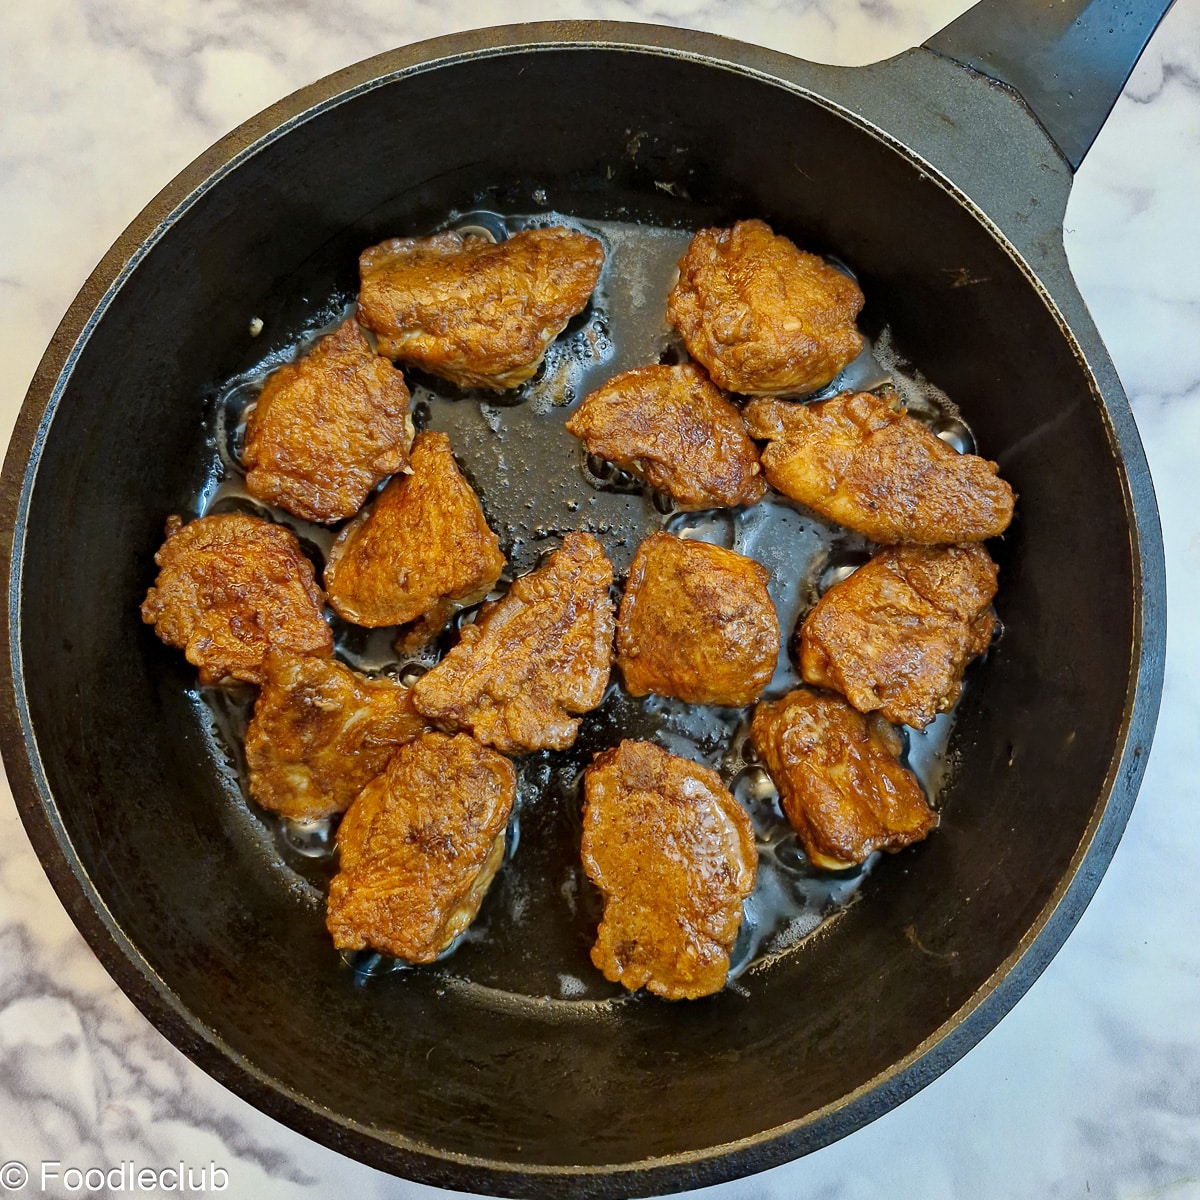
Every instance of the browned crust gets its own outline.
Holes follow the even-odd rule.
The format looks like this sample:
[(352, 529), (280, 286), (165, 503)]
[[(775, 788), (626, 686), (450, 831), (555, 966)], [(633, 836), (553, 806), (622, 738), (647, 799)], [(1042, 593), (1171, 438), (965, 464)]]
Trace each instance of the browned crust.
[(324, 595), (315, 581), (313, 568), (291, 530), (253, 516), (233, 512), (199, 518), (185, 525), (176, 515), (166, 521), (166, 540), (154, 556), (160, 572), (141, 607), (142, 618), (166, 644), (183, 649), (188, 661), (199, 668), (200, 683), (213, 685), (229, 678), (256, 684), (261, 682), (263, 662), (272, 645), (300, 654), (332, 655), (334, 639), (323, 615)]
[(777, 785), (784, 811), (814, 865), (839, 870), (861, 862), (878, 848), (893, 852), (924, 838), (937, 823), (937, 816), (927, 805), (916, 778), (894, 756), (895, 740), (880, 732), (841, 698), (801, 688), (778, 701), (757, 705), (751, 727), (752, 744)]
[(371, 505), (341, 531), (331, 550), (323, 577), (331, 605), (342, 618), (367, 627), (402, 625), (423, 617), (445, 600), (469, 605), (492, 589), (506, 563), (496, 536), (488, 526), (477, 496), (458, 469), (445, 434), (425, 431), (415, 439), (411, 454), (412, 474), (394, 477)]
[(716, 384), (730, 391), (754, 395), (798, 394), (823, 388), (861, 351), (864, 343), (854, 324), (865, 298), (855, 282), (817, 256), (802, 251), (760, 220), (748, 220), (723, 229), (711, 228), (696, 232), (680, 265), (680, 277), (668, 299), (667, 319), (681, 334), (691, 356), (704, 365)]
[(829, 589), (809, 614), (800, 629), (801, 673), (806, 682), (840, 691), (860, 712), (880, 711), (890, 721), (922, 728), (953, 705), (961, 693), (963, 673), (968, 663), (988, 648), (996, 623), (989, 607), (997, 589), (997, 568), (984, 546), (975, 545), (944, 547), (900, 547), (882, 551), (843, 582)]
[(688, 363), (673, 366), (657, 365), (624, 371), (587, 396), (565, 425), (569, 433), (584, 440), (589, 452), (630, 470), (656, 489), (673, 497), (682, 510), (749, 505), (761, 500), (767, 488), (757, 449), (738, 410), (696, 364)]
[(581, 857), (589, 878), (605, 895), (605, 910), (590, 957), (607, 978), (633, 991), (643, 987), (667, 999), (697, 998), (718, 991), (725, 984), (731, 951), (743, 916), (743, 901), (753, 891), (757, 867), (757, 854), (752, 823), (713, 770), (670, 754), (649, 742), (627, 741), (598, 755), (586, 773)]
[(296, 656), (274, 649), (265, 658), (263, 685), (244, 739), (251, 797), (263, 807), (293, 818), (318, 818), (345, 811), (367, 783), (384, 770), (395, 751), (430, 728), (413, 707), (411, 690), (387, 678), (370, 679), (332, 659)]
[(480, 236), (445, 232), (432, 237), (393, 239), (365, 250), (360, 257), (359, 320), (378, 335), (379, 352), (462, 385), (501, 390), (517, 386), (534, 375), (549, 343), (588, 302), (604, 262), (604, 249), (598, 240), (564, 227), (524, 229), (497, 245)]
[(727, 549), (661, 532), (644, 539), (635, 556), (618, 617), (617, 656), (627, 690), (636, 697), (652, 692), (695, 703), (740, 706), (754, 702), (772, 677), (779, 655), (780, 635), (776, 612), (767, 590), (769, 571), (756, 561)]
[(327, 926), (338, 949), (372, 949), (412, 962), (431, 962), (470, 924), (502, 859), (506, 826), (515, 797), (516, 777), (511, 762), (465, 735), (451, 737), (429, 732), (397, 751), (385, 772), (369, 783), (347, 812), (338, 831), (340, 870), (331, 883), (327, 906)]
[(402, 375), (387, 359), (374, 353), (354, 318), (349, 318), (297, 362), (279, 367), (267, 381), (247, 422), (243, 463), (247, 469), (246, 486), (251, 495), (309, 520), (328, 523), (355, 515), (372, 489), (388, 475), (407, 470), (413, 428), (409, 414), (409, 394)]
[(1001, 534), (1011, 522), (1015, 503), (1011, 486), (997, 475), (997, 465), (980, 457), (956, 452), (929, 429), (883, 398), (867, 393), (842, 393), (826, 401), (806, 405), (766, 399), (750, 401), (743, 413), (753, 437), (770, 440), (761, 457), (770, 486), (826, 517), (883, 544), (903, 543), (938, 544), (980, 541)]
[(612, 567), (598, 539), (587, 533), (571, 532), (544, 566), (516, 580), (505, 597), (485, 608), (477, 622), (464, 628), (460, 643), (413, 686), (417, 709), (442, 728), (468, 730), (481, 740), (509, 755), (539, 749), (565, 749), (574, 743), (580, 723), (578, 715), (599, 706), (608, 685), (613, 656), (614, 608), (609, 592), (613, 579)]

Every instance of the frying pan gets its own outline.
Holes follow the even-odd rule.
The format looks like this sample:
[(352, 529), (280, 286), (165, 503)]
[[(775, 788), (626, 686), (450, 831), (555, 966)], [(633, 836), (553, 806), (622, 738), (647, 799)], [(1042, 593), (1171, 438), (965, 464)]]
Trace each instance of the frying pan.
[[(63, 902), (113, 976), (166, 1035), (225, 1084), (292, 1126), (366, 1162), (429, 1182), (514, 1195), (615, 1195), (691, 1187), (767, 1167), (840, 1137), (920, 1088), (980, 1038), (1028, 987), (1077, 920), (1115, 848), (1140, 780), (1158, 703), (1165, 626), (1162, 553), (1146, 466), (1118, 380), (1070, 278), (1060, 238), (1069, 178), (1155, 23), (1102, 5), (1028, 6), (980, 6), (920, 50), (856, 71), (823, 68), (719, 39), (639, 26), (577, 24), (485, 31), (387, 54), (305, 90), (234, 133), (171, 185), (130, 228), (86, 285), (39, 367), (13, 438), (3, 480), (8, 602), (2, 728), (5, 763), (29, 834)], [(184, 700), (189, 672), (135, 618), (165, 513), (185, 508), (204, 482), (203, 392), (249, 365), (245, 319), (260, 310), (282, 345), (302, 327), (308, 297), (334, 293), (362, 245), (470, 205), (690, 226), (754, 214), (847, 260), (919, 369), (960, 403), (979, 440), (1021, 494), (1020, 521), (998, 547), (1005, 637), (969, 690), (955, 725), (956, 771), (936, 837), (870, 875), (859, 899), (819, 937), (703, 1004), (630, 1004), (616, 1019), (450, 988), (434, 971), (366, 987), (339, 964), (281, 873), (235, 822), (198, 713)], [(1094, 90), (1044, 85), (1091, 46)], [(1031, 40), (1014, 47), (1000, 33), (1009, 21)]]

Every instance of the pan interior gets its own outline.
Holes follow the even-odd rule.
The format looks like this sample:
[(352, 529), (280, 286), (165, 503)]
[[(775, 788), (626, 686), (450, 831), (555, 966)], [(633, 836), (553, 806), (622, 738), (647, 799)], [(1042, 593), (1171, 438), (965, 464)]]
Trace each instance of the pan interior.
[[(514, 578), (536, 568), (570, 529), (596, 534), (614, 564), (620, 592), (639, 543), (656, 530), (720, 545), (768, 565), (769, 589), (784, 636), (764, 699), (774, 700), (801, 684), (791, 635), (824, 588), (865, 561), (874, 547), (865, 539), (775, 494), (747, 509), (685, 511), (614, 465), (595, 458), (565, 428), (577, 400), (626, 369), (686, 360), (686, 350), (665, 319), (667, 298), (693, 231), (550, 214), (451, 213), (447, 224), (456, 230), (483, 229), (496, 241), (529, 226), (567, 225), (600, 240), (606, 261), (590, 303), (555, 342), (533, 381), (507, 394), (462, 388), (409, 369), (415, 425), (447, 434), (509, 561), (491, 599), (500, 597)], [(444, 979), (538, 1002), (617, 1003), (629, 1000), (624, 988), (605, 979), (589, 960), (603, 901), (583, 870), (580, 855), (583, 773), (595, 754), (626, 738), (647, 739), (716, 770), (749, 813), (757, 834), (759, 871), (731, 957), (730, 980), (790, 949), (841, 914), (881, 855), (852, 870), (832, 872), (812, 868), (780, 807), (778, 794), (748, 741), (752, 708), (701, 706), (657, 696), (631, 697), (618, 670), (598, 707), (584, 716), (576, 744), (564, 751), (542, 751), (517, 758), (517, 803), (508, 834), (506, 862), (472, 926), (438, 962)], [(246, 491), (242, 452), (247, 420), (262, 387), (281, 361), (304, 353), (354, 313), (355, 298), (331, 297), (318, 307), (297, 345), (270, 351), (258, 366), (228, 381), (211, 402), (212, 475), (183, 517), (241, 511), (291, 528), (320, 573), (340, 527), (319, 526), (261, 502)], [(243, 745), (258, 689), (194, 686), (199, 723), (212, 735), (214, 761), (228, 781), (229, 817), (310, 885), (314, 910), (320, 910), (336, 867), (335, 818), (292, 820), (252, 804)], [(899, 360), (887, 329), (870, 345), (816, 396), (883, 386), (907, 396), (911, 416), (972, 442), (952, 403)], [(369, 630), (332, 618), (337, 654), (358, 670), (410, 684), (438, 662), (482, 605), (461, 610), (442, 634), (420, 647), (398, 647), (396, 628)], [(953, 763), (944, 755), (954, 716), (946, 712), (924, 731), (900, 730), (904, 756), (933, 804)], [(343, 955), (348, 967), (367, 978), (406, 969), (398, 960), (366, 951)]]
[[(130, 275), (81, 350), (43, 448), (29, 509), (18, 626), (25, 687), (38, 750), (78, 871), (186, 1011), (268, 1079), (306, 1102), (275, 1101), (277, 1113), (330, 1140), (345, 1123), (369, 1131), (350, 1148), (382, 1166), (405, 1166), (404, 1146), (501, 1164), (594, 1167), (696, 1152), (791, 1125), (796, 1150), (837, 1135), (820, 1112), (892, 1068), (969, 1001), (1034, 924), (1095, 816), (1122, 718), (1132, 650), (1134, 576), (1121, 476), (1098, 401), (1054, 317), (1009, 255), (950, 194), (873, 136), (805, 97), (700, 61), (580, 47), (458, 60), (399, 79), (321, 111), (243, 161), (186, 208)], [(818, 937), (705, 1002), (673, 1005), (636, 998), (614, 1006), (522, 1003), (431, 970), (366, 982), (332, 956), (310, 890), (236, 813), (189, 690), (194, 673), (137, 619), (167, 512), (186, 512), (211, 483), (211, 406), (221, 384), (295, 341), (323, 298), (353, 294), (357, 252), (380, 239), (437, 225), (449, 211), (559, 211), (584, 221), (638, 222), (678, 230), (758, 215), (802, 245), (852, 263), (869, 300), (862, 326), (877, 335), (885, 321), (919, 371), (952, 398), (1019, 495), (1018, 521), (993, 551), (1002, 571), (998, 611), (1006, 632), (961, 702), (951, 748), (958, 767), (943, 797), (942, 827), (927, 843), (879, 864), (852, 905)]]

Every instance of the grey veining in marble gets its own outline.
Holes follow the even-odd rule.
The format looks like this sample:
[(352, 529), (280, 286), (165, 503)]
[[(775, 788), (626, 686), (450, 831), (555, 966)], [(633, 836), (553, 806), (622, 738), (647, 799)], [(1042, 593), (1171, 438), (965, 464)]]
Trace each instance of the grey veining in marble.
[[(1200, 747), (1194, 698), (1200, 689), (1200, 507), (1194, 498), (1200, 417), (1200, 0), (1178, 0), (1077, 176), (1066, 219), (1066, 248), (1078, 282), (1130, 395), (1158, 491), (1167, 551), (1171, 618), (1162, 716), (1146, 779), (1123, 842), (1087, 914), (1044, 976), (991, 1035), (923, 1093), (867, 1128), (801, 1162), (701, 1193), (716, 1200), (918, 1198), (1072, 1198), (1200, 1198)], [(478, 25), (569, 16), (658, 21), (735, 36), (819, 61), (857, 65), (915, 45), (966, 7), (965, 0), (599, 0), (564, 4), (405, 0), (210, 0), (46, 0), (0, 10), (0, 421), (6, 436), (42, 350), (77, 288), (122, 228), (172, 175), (231, 127), (285, 94), (333, 70), (395, 45)], [(116, 988), (83, 943), (42, 874), (5, 791), (0, 800), (0, 1158), (90, 1166), (218, 1163), (231, 1173), (227, 1195), (249, 1200), (327, 1196), (433, 1197), (442, 1193), (378, 1173), (298, 1136), (225, 1091), (160, 1037)]]

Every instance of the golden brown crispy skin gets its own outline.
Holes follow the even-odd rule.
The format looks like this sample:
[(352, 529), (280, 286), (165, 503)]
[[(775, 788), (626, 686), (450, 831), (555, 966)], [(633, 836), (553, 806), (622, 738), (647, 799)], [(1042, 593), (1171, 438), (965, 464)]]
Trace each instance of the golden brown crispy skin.
[(801, 671), (806, 682), (840, 691), (861, 712), (880, 710), (889, 721), (925, 728), (939, 712), (948, 710), (960, 696), (964, 667), (989, 646), (995, 623), (989, 606), (997, 590), (997, 569), (983, 545), (941, 547), (902, 547), (881, 551), (845, 581), (829, 589), (805, 619), (800, 631)]
[(757, 705), (751, 725), (751, 741), (777, 786), (785, 814), (798, 835), (810, 860), (819, 867), (836, 870), (860, 863), (878, 848), (894, 852), (925, 837), (937, 823), (937, 815), (928, 807), (915, 776), (898, 762), (893, 750), (894, 740), (838, 697), (800, 688), (776, 702)]
[(412, 474), (393, 478), (374, 502), (342, 530), (332, 548), (323, 578), (331, 606), (345, 619), (368, 628), (402, 624), (419, 619), (445, 599), (470, 604), (488, 594), (506, 564), (495, 534), (490, 530), (476, 495), (458, 469), (445, 434), (425, 431), (414, 440), (411, 456)]
[(653, 487), (672, 496), (683, 509), (749, 505), (764, 497), (766, 486), (757, 449), (738, 410), (695, 364), (650, 366), (624, 372), (587, 396), (566, 424), (567, 431), (585, 441), (588, 451), (633, 471)]
[(360, 257), (359, 320), (378, 335), (379, 352), (462, 385), (500, 390), (515, 387), (534, 375), (548, 345), (588, 302), (604, 261), (604, 250), (597, 240), (564, 227), (525, 229), (497, 245), (480, 236), (448, 232), (425, 238), (392, 239), (366, 250)]
[(899, 543), (937, 544), (980, 541), (1004, 532), (1013, 517), (1014, 497), (1010, 486), (998, 477), (996, 464), (974, 455), (957, 453), (927, 427), (871, 393), (843, 393), (824, 402), (801, 404), (762, 399), (749, 402), (744, 414), (752, 435), (772, 441), (761, 455), (768, 481), (774, 488), (832, 520), (884, 544)]
[(263, 686), (246, 733), (245, 744), (251, 796), (263, 807), (293, 818), (317, 818), (345, 811), (365, 785), (383, 771), (396, 750), (430, 728), (414, 709), (410, 690), (387, 678), (370, 679), (331, 659), (295, 655), (272, 649), (265, 661)]
[(332, 655), (333, 637), (323, 615), (323, 592), (315, 582), (313, 568), (291, 530), (249, 515), (232, 513), (203, 517), (184, 525), (177, 515), (167, 519), (166, 540), (154, 557), (160, 570), (141, 607), (142, 618), (166, 644), (183, 649), (188, 661), (198, 667), (201, 684), (214, 684), (229, 678), (260, 684), (264, 657), (273, 645), (301, 654)]
[(243, 456), (247, 490), (254, 496), (314, 522), (332, 522), (357, 514), (373, 487), (388, 475), (406, 470), (414, 430), (409, 415), (409, 394), (401, 373), (385, 358), (374, 353), (352, 317), (295, 363), (282, 366), (270, 376), (248, 421)]
[(774, 672), (780, 646), (778, 619), (767, 589), (769, 573), (760, 563), (727, 549), (658, 532), (643, 540), (635, 557), (618, 617), (617, 654), (627, 690), (636, 697), (652, 692), (695, 703), (740, 706), (755, 702)]
[(799, 250), (790, 240), (775, 234), (762, 220), (748, 220), (727, 229), (703, 229), (694, 236), (680, 265), (680, 276), (668, 299), (667, 320), (680, 331), (690, 355), (705, 366), (714, 381), (726, 390), (753, 395), (799, 394), (822, 388), (862, 351), (863, 341), (854, 324), (865, 298), (855, 282), (816, 256)]
[(755, 887), (757, 853), (751, 820), (711, 769), (675, 756), (648, 742), (627, 741), (598, 755), (585, 774), (585, 801), (581, 854), (588, 877), (604, 893), (605, 909), (590, 957), (607, 978), (633, 991), (643, 987), (667, 999), (691, 999), (717, 992), (725, 984), (731, 951), (743, 916), (743, 902)]
[(468, 730), (481, 741), (511, 755), (544, 748), (565, 749), (574, 743), (580, 723), (577, 715), (598, 707), (607, 688), (613, 655), (614, 607), (609, 592), (614, 573), (599, 541), (589, 533), (572, 532), (542, 567), (516, 580), (505, 597), (483, 609), (477, 622), (463, 628), (461, 641), (413, 687), (416, 709), (443, 728)]
[(511, 762), (468, 737), (427, 733), (396, 752), (386, 771), (366, 786), (346, 814), (338, 831), (339, 871), (331, 883), (327, 906), (327, 926), (338, 949), (372, 949), (412, 962), (430, 962), (473, 922), (488, 887), (503, 859), (506, 827), (515, 796), (516, 778)]

